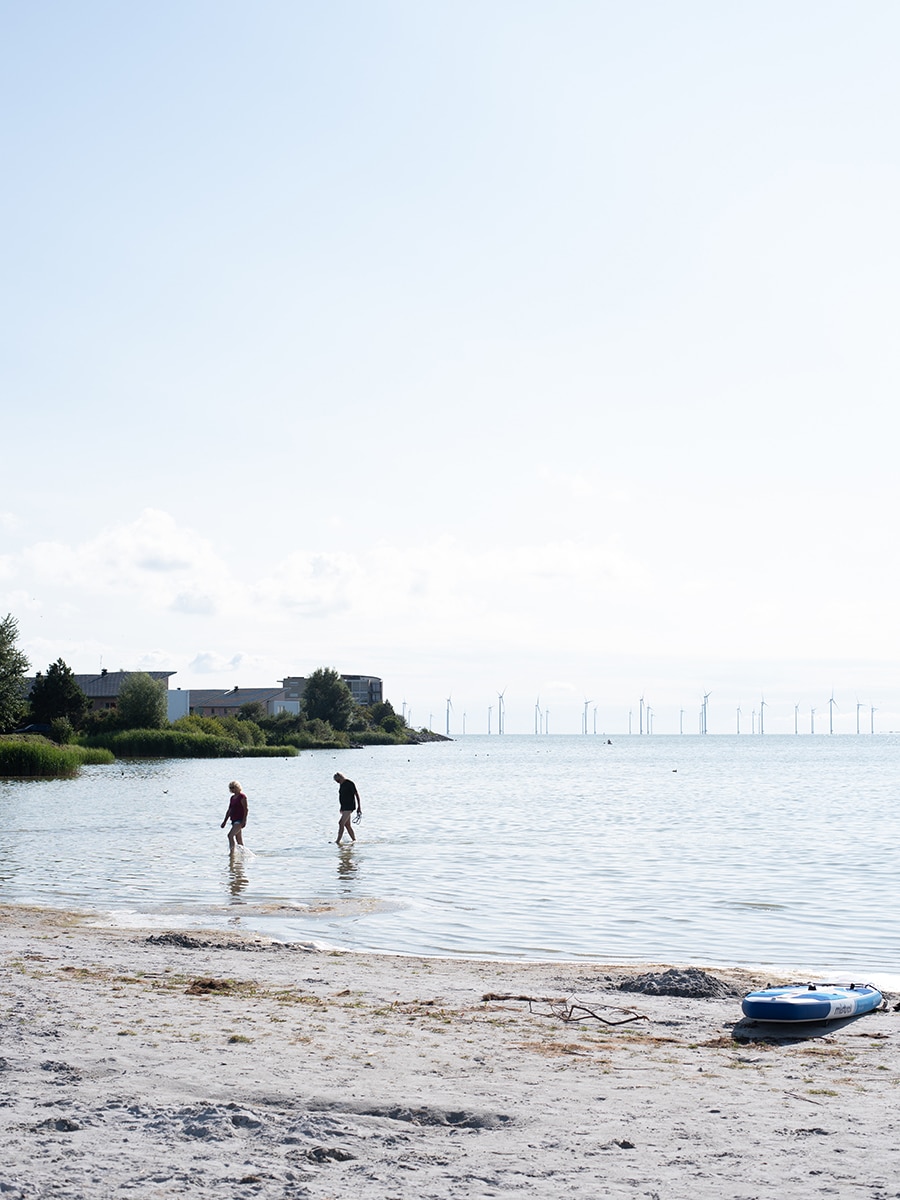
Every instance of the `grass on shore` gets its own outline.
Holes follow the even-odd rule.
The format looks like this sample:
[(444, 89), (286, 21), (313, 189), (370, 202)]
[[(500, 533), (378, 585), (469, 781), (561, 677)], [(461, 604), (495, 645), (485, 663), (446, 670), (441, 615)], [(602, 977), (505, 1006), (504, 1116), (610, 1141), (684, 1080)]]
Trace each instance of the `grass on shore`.
[(290, 757), (297, 754), (296, 748), (289, 746), (250, 746), (231, 739), (204, 733), (190, 733), (173, 729), (132, 729), (108, 733), (93, 734), (84, 738), (82, 744), (87, 747), (96, 747), (108, 750), (117, 758), (219, 758), (242, 757)]
[(74, 777), (82, 765), (109, 764), (114, 763), (114, 755), (108, 749), (73, 745), (57, 746), (43, 737), (26, 735), (0, 738), (0, 777), (37, 778), (41, 777), (62, 778)]

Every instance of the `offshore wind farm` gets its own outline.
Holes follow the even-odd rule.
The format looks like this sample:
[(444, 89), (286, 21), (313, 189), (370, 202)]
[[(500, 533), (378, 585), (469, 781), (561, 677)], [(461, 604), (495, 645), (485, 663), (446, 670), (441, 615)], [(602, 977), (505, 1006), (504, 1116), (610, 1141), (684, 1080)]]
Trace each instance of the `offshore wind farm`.
[[(895, 732), (891, 725), (875, 724), (879, 707), (856, 699), (842, 709), (833, 691), (823, 703), (774, 703), (762, 697), (749, 709), (749, 728), (746, 720), (748, 709), (740, 703), (732, 707), (730, 699), (723, 699), (721, 706), (711, 703), (713, 692), (703, 692), (693, 705), (654, 707), (643, 694), (635, 702), (619, 704), (586, 699), (579, 704), (562, 704), (561, 727), (553, 726), (556, 734), (651, 736), (667, 735), (692, 736), (721, 735), (752, 736), (783, 734), (818, 736), (852, 735), (863, 736)], [(512, 697), (513, 725), (508, 725), (505, 691), (496, 693), (496, 704), (469, 703), (457, 716), (449, 696), (446, 703), (443, 733), (448, 737), (470, 734), (526, 734), (550, 736), (550, 707), (542, 707), (539, 694), (533, 703), (529, 719), (526, 701)], [(827, 708), (827, 728), (816, 724), (816, 714)], [(414, 725), (411, 708), (404, 703), (400, 712)], [(571, 719), (577, 714), (581, 728), (576, 728)], [(890, 718), (896, 713), (889, 707)]]

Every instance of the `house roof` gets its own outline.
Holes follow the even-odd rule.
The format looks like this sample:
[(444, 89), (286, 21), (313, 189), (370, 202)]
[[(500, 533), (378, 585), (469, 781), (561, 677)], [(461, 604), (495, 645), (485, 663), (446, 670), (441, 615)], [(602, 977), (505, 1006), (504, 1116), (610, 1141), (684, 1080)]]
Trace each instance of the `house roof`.
[[(74, 674), (74, 679), (83, 692), (91, 699), (112, 699), (117, 698), (122, 685), (127, 678), (136, 674), (148, 674), (151, 678), (166, 683), (176, 671), (151, 671), (145, 672), (123, 671), (112, 672), (104, 671), (94, 674)], [(36, 677), (25, 678), (26, 695), (30, 695)]]
[(173, 671), (151, 671), (145, 672), (120, 671), (103, 673), (92, 675), (75, 675), (76, 682), (89, 698), (114, 697), (118, 696), (121, 686), (128, 678), (140, 673), (147, 674), (153, 679), (167, 684), (169, 678), (177, 672)]
[(284, 696), (284, 687), (272, 687), (268, 688), (235, 688), (224, 691), (220, 689), (188, 689), (190, 708), (223, 707), (239, 708), (245, 704), (255, 702), (266, 704), (270, 701)]

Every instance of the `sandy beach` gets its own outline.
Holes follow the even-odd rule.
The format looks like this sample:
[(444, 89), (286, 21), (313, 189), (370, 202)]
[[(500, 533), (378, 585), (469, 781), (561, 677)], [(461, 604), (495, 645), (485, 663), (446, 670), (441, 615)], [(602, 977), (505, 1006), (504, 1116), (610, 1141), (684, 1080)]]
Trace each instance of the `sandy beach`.
[[(487, 962), (339, 953), (211, 932), (167, 933), (100, 927), (74, 914), (7, 906), (0, 910), (0, 1119), (3, 1135), (0, 1196), (14, 1200), (37, 1197), (354, 1197), (374, 1200), (503, 1196), (723, 1197), (900, 1196), (900, 1013), (888, 1009), (851, 1021), (795, 1031), (742, 1021), (739, 996), (750, 987), (787, 980), (736, 971)], [(708, 994), (651, 994), (658, 988)]]

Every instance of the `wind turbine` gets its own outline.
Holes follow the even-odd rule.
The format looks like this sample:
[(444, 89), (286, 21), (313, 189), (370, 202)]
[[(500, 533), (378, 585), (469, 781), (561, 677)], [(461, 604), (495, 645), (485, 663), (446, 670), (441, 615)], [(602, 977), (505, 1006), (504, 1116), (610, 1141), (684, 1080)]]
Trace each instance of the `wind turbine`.
[(739, 705), (736, 710), (736, 731), (739, 736), (740, 734), (740, 725), (741, 709)]
[(505, 732), (504, 709), (504, 699), (506, 687), (502, 691), (498, 693), (498, 734), (501, 735)]
[(706, 693), (703, 695), (702, 712), (702, 733), (707, 735), (708, 729), (707, 721), (708, 719), (708, 700), (711, 693)]
[(795, 735), (798, 734), (798, 727), (799, 711), (800, 703), (796, 703), (794, 708), (795, 722)]
[(679, 714), (679, 731), (680, 735), (683, 735), (683, 724), (684, 710), (682, 707)]
[(860, 733), (860, 710), (863, 706), (857, 699), (856, 706), (856, 734), (859, 735)]
[(630, 736), (632, 733), (632, 710), (629, 710), (628, 715), (628, 732)]
[(462, 715), (462, 733), (464, 737), (466, 733), (466, 714), (465, 711)]
[(588, 708), (592, 701), (588, 699), (585, 699), (584, 703), (583, 724), (582, 731), (585, 736), (588, 731)]
[(597, 731), (597, 707), (595, 706), (593, 710), (593, 734), (596, 735)]
[(647, 732), (648, 736), (652, 734), (652, 716), (653, 712), (652, 708), (648, 705), (646, 709), (647, 719)]
[(535, 735), (538, 735), (540, 730), (541, 716), (541, 712), (539, 699), (538, 695), (535, 705)]
[(764, 709), (767, 705), (767, 702), (762, 698), (761, 698), (759, 714), (759, 723), (760, 727), (759, 729), (760, 735), (764, 735)]
[(488, 712), (487, 731), (488, 735), (492, 734), (491, 733), (491, 715), (493, 710), (492, 706), (488, 706), (487, 714)]
[(640, 698), (639, 709), (639, 734), (643, 735), (643, 726), (644, 704), (644, 699), (643, 694)]
[(813, 707), (811, 707), (810, 712), (810, 719), (811, 727), (810, 731), (812, 735), (815, 733), (814, 721), (816, 709)]
[(870, 731), (871, 735), (874, 735), (874, 715), (877, 710), (874, 706), (870, 706), (870, 722), (871, 720)]
[(449, 696), (446, 701), (446, 736), (450, 737), (450, 714), (452, 710), (452, 700)]
[(829, 734), (833, 734), (833, 711), (835, 707), (837, 707), (832, 690), (831, 696), (828, 702), (829, 708)]

